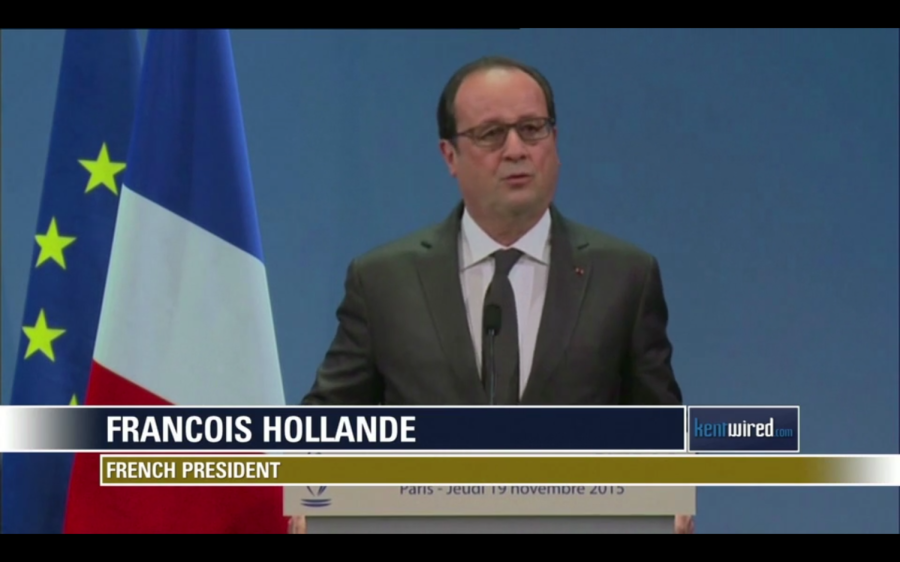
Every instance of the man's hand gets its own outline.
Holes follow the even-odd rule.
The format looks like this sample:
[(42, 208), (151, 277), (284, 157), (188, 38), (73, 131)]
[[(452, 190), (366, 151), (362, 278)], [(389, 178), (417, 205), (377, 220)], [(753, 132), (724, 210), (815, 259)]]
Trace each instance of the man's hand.
[(290, 518), (288, 530), (288, 534), (307, 534), (307, 529), (306, 520), (304, 516), (295, 516)]
[[(695, 526), (694, 517), (689, 515), (677, 515), (675, 518), (675, 534), (694, 534)], [(305, 521), (304, 523), (304, 529), (305, 527)]]

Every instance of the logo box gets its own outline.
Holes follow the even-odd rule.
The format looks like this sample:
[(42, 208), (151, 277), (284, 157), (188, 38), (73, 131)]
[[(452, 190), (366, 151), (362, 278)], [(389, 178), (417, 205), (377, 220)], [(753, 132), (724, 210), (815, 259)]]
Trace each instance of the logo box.
[(690, 406), (687, 411), (688, 450), (692, 452), (737, 453), (800, 453), (800, 435), (799, 428), (800, 406)]

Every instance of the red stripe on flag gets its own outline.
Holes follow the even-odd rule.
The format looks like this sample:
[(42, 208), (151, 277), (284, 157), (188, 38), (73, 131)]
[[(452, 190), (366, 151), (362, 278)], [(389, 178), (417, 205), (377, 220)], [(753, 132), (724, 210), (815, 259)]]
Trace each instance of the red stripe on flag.
[[(121, 488), (100, 486), (100, 454), (78, 453), (76, 457), (70, 485), (65, 533), (73, 534), (286, 534), (289, 519), (283, 516), (283, 487), (231, 487), (211, 488), (169, 487)], [(172, 404), (94, 362), (85, 405), (168, 405)]]

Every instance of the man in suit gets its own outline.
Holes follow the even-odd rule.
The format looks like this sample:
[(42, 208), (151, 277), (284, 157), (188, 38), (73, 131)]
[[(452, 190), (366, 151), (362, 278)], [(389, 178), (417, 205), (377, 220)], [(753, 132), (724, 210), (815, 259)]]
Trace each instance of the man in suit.
[[(438, 105), (439, 147), (451, 175), (458, 180), (463, 201), (440, 223), (376, 249), (352, 261), (348, 269), (345, 296), (338, 309), (338, 330), (303, 405), (508, 405), (681, 405), (682, 396), (670, 363), (672, 349), (667, 334), (667, 312), (658, 263), (653, 256), (621, 240), (569, 220), (553, 205), (559, 170), (555, 102), (550, 84), (537, 70), (509, 59), (490, 57), (466, 65), (449, 80)], [(499, 309), (500, 325), (495, 344), (495, 377), (486, 377), (481, 343), (485, 320), (492, 321)], [(675, 525), (678, 532), (692, 532), (693, 519), (680, 517)]]

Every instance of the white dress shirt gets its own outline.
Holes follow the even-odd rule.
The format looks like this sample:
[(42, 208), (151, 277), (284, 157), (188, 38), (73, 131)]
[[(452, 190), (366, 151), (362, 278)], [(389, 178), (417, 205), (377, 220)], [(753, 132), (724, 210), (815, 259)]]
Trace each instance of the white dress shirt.
[[(511, 270), (509, 277), (515, 296), (517, 313), (520, 357), (520, 397), (526, 387), (531, 368), (545, 297), (550, 260), (550, 229), (551, 217), (548, 210), (538, 223), (527, 233), (510, 247), (520, 250), (524, 254)], [(479, 370), (481, 369), (482, 343), (482, 320), (484, 297), (494, 273), (494, 261), (491, 254), (498, 250), (507, 249), (488, 236), (465, 210), (462, 219), (459, 248), (462, 289)]]

